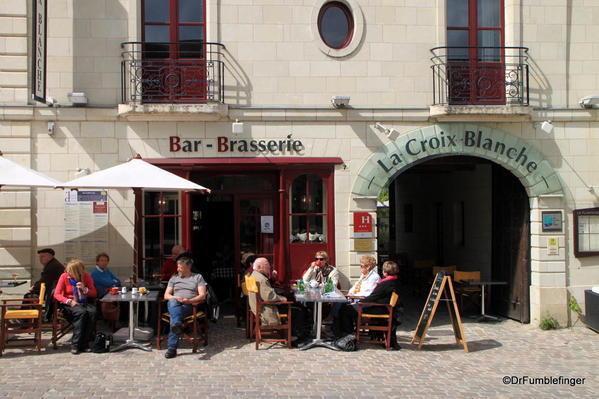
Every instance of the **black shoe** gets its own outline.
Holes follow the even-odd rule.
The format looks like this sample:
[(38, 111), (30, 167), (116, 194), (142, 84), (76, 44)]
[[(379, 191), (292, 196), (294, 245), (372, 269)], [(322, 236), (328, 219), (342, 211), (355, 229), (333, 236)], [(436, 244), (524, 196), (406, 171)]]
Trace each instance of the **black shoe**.
[(401, 346), (399, 344), (395, 344), (390, 346), (390, 350), (395, 351), (397, 351), (401, 350)]
[(171, 326), (171, 331), (176, 334), (179, 335), (181, 335), (183, 332), (182, 323), (177, 323)]
[(177, 356), (177, 352), (176, 349), (167, 349), (166, 353), (165, 354), (165, 358), (169, 359)]
[(71, 348), (70, 352), (72, 353), (70, 354), (76, 355), (80, 354), (80, 352), (78, 348)]

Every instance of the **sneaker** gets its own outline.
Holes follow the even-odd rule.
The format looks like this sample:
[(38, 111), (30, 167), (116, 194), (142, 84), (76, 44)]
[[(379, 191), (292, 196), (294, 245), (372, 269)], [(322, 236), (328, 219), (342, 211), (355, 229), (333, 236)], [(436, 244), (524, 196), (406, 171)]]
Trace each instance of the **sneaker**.
[(177, 356), (177, 353), (176, 349), (172, 349), (168, 348), (165, 354), (165, 358), (169, 359)]
[(182, 323), (177, 323), (171, 326), (171, 331), (176, 334), (179, 335), (183, 333)]

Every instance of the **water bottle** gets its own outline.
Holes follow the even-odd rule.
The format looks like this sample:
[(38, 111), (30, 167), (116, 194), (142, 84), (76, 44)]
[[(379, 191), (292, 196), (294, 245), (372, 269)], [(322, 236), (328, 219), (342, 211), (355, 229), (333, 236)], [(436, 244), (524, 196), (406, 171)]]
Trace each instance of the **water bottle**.
[(330, 278), (328, 278), (325, 284), (325, 287), (324, 291), (325, 293), (329, 293), (333, 291), (333, 286), (332, 279)]
[(305, 284), (303, 280), (304, 279), (300, 279), (298, 286), (299, 293), (300, 292), (304, 292), (305, 288)]

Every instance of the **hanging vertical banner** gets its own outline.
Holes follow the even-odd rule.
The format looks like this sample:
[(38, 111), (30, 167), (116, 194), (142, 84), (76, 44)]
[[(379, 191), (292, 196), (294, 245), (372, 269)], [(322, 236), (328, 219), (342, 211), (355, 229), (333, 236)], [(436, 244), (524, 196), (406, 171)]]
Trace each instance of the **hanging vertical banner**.
[(46, 42), (47, 20), (47, 0), (33, 0), (33, 16), (32, 27), (33, 25), (32, 44), (33, 61), (31, 82), (32, 88), (32, 98), (37, 101), (46, 103)]

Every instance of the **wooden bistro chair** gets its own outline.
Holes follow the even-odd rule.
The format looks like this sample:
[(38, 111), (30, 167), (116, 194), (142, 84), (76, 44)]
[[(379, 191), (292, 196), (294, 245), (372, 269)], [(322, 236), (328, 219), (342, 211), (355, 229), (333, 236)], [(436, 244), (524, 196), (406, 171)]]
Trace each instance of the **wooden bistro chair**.
[[(241, 284), (241, 289), (243, 294), (245, 298), (246, 307), (245, 311), (246, 313), (245, 317), (246, 325), (245, 327), (246, 331), (246, 337), (250, 340), (254, 338), (254, 328), (255, 324), (254, 315), (250, 308), (249, 303), (249, 291), (248, 291), (245, 279)], [(246, 280), (249, 276), (254, 282), (252, 283), (255, 284), (255, 280), (248, 275), (244, 277)]]
[[(259, 294), (259, 284), (256, 279), (250, 276), (245, 276), (246, 288), (250, 296), (254, 295), (256, 299), (256, 314), (252, 314), (254, 324), (253, 331), (249, 333), (255, 335), (255, 349), (258, 350), (261, 343), (278, 342), (284, 343), (288, 348), (292, 348), (292, 339), (291, 306), (293, 302), (287, 301), (261, 301)], [(267, 305), (287, 305), (287, 313), (278, 313), (281, 323), (276, 325), (262, 325), (260, 316), (262, 308)]]
[(454, 280), (456, 283), (456, 287), (455, 289), (456, 295), (460, 297), (460, 312), (463, 312), (464, 298), (468, 301), (475, 305), (480, 305), (480, 302), (476, 303), (478, 302), (481, 295), (482, 290), (480, 286), (469, 286), (464, 284), (463, 282), (468, 281), (481, 281), (481, 275), (480, 271), (464, 272), (466, 271), (457, 271), (457, 269), (454, 273)]
[[(0, 356), (1, 356), (9, 340), (12, 342), (19, 341), (33, 341), (38, 352), (41, 351), (41, 335), (43, 310), (45, 302), (46, 286), (43, 282), (40, 287), (40, 293), (39, 298), (13, 299), (7, 299), (1, 300), (0, 345)], [(25, 338), (17, 338), (11, 335), (24, 333), (29, 334), (33, 334), (33, 338), (29, 337)]]
[[(208, 346), (208, 320), (205, 305), (204, 303), (192, 306), (192, 314), (184, 319), (182, 324), (183, 332), (182, 337), (187, 340), (192, 344), (192, 352), (195, 353), (198, 349), (200, 341), (203, 341), (204, 346)], [(159, 316), (157, 321), (156, 344), (156, 348), (160, 350), (161, 349), (162, 329), (162, 323), (166, 323), (166, 325), (170, 325), (170, 314), (167, 312), (161, 312), (161, 303), (167, 300), (158, 301), (158, 312)]]
[[(386, 350), (390, 350), (391, 338), (391, 334), (395, 333), (394, 318), (394, 311), (398, 301), (399, 296), (397, 293), (393, 293), (388, 304), (372, 303), (363, 303), (359, 302), (356, 304), (358, 313), (356, 331), (356, 341), (359, 343), (362, 339), (362, 342), (379, 342), (375, 340), (365, 338), (367, 333), (373, 331), (383, 331)], [(371, 307), (373, 306), (386, 307), (388, 313), (382, 314), (370, 314), (362, 312), (364, 307)]]

